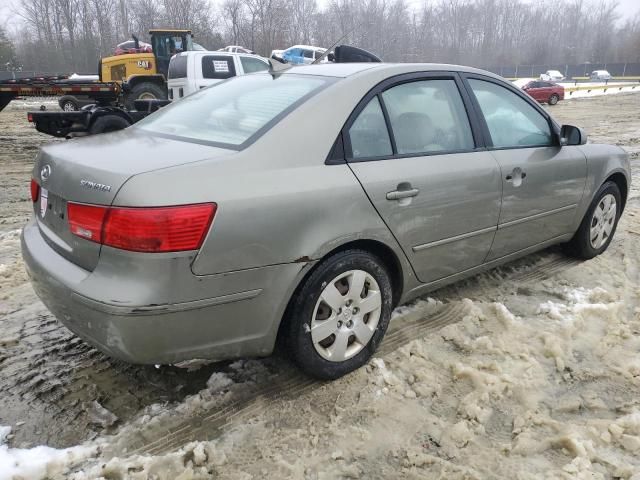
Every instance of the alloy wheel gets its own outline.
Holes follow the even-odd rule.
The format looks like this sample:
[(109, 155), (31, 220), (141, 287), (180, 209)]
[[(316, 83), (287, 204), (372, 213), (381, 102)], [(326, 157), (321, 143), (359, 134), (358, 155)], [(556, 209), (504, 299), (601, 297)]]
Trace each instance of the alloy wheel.
[(315, 306), (310, 328), (312, 341), (316, 352), (327, 361), (340, 362), (355, 356), (368, 344), (375, 332), (382, 313), (382, 297), (379, 286), (373, 276), (362, 270), (350, 270), (339, 275), (325, 286)]
[(592, 248), (597, 250), (603, 246), (611, 236), (615, 223), (617, 212), (617, 206), (615, 197), (611, 194), (607, 194), (601, 198), (593, 212), (590, 224), (590, 233), (589, 237)]

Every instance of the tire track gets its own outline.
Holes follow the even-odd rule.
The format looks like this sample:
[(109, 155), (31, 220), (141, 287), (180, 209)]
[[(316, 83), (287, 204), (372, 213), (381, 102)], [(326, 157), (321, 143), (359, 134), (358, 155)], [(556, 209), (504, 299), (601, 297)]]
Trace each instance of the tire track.
[[(241, 398), (232, 399), (229, 403), (215, 406), (216, 411), (200, 413), (186, 420), (179, 422), (160, 438), (148, 439), (134, 449), (120, 449), (109, 453), (114, 456), (131, 455), (160, 455), (169, 453), (178, 449), (189, 442), (210, 440), (219, 436), (225, 431), (241, 422), (249, 421), (260, 413), (260, 411), (282, 401), (310, 393), (328, 383), (311, 379), (287, 365), (284, 372), (269, 381), (242, 394)], [(398, 319), (392, 322), (376, 356), (385, 357), (414, 340), (429, 335), (462, 318), (467, 312), (467, 308), (460, 300), (442, 304), (437, 311), (425, 319), (423, 315), (405, 320)], [(497, 288), (506, 281), (522, 283), (538, 282), (574, 266), (579, 265), (581, 261), (561, 256), (538, 265), (534, 265), (526, 271), (501, 274), (500, 268), (489, 271), (468, 288), (472, 290), (478, 286), (482, 289)], [(145, 433), (140, 431), (138, 441), (145, 437)], [(148, 432), (147, 437), (153, 437), (153, 432)], [(407, 316), (411, 317), (413, 312), (409, 312)]]

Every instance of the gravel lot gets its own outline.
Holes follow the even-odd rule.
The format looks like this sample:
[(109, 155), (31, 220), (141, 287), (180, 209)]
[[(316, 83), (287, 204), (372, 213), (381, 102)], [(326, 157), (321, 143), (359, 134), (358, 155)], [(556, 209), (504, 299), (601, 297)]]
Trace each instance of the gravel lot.
[(56, 322), (34, 295), (20, 259), (19, 231), (31, 214), (29, 178), (37, 148), (53, 139), (38, 133), (26, 122), (26, 106), (15, 103), (0, 113), (0, 375), (0, 425), (12, 426), (0, 458), (40, 445), (61, 448), (83, 444), (86, 448), (49, 463), (48, 478), (147, 478), (155, 473), (160, 478), (297, 478), (422, 478), (426, 475), (453, 478), (640, 478), (640, 270), (640, 195), (640, 94), (622, 94), (561, 102), (551, 110), (559, 121), (585, 127), (591, 141), (623, 145), (631, 154), (635, 180), (623, 219), (607, 253), (584, 264), (563, 256), (558, 249), (550, 249), (433, 293), (430, 298), (398, 309), (380, 352), (368, 367), (327, 385), (309, 380), (278, 358), (206, 365), (196, 369), (131, 366), (110, 359), (85, 344)]

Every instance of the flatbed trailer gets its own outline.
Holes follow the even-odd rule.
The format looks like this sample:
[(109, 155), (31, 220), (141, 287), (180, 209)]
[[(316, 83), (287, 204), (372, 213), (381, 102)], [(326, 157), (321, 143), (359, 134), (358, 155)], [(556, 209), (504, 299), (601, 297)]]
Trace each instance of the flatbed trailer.
[(135, 100), (135, 110), (128, 110), (115, 106), (90, 105), (78, 111), (36, 111), (27, 113), (27, 118), (29, 122), (33, 123), (39, 132), (58, 137), (69, 138), (110, 132), (123, 129), (135, 123), (170, 102), (166, 100)]
[(4, 109), (12, 100), (18, 97), (40, 97), (70, 95), (83, 95), (92, 98), (100, 105), (109, 105), (117, 102), (122, 92), (122, 86), (116, 82), (93, 82), (79, 81), (61, 77), (39, 77), (35, 78), (0, 81), (0, 111)]

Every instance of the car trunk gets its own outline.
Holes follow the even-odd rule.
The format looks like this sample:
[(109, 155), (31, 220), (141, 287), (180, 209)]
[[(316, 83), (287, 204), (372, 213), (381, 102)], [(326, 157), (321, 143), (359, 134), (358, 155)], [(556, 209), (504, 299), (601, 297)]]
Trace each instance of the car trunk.
[(46, 146), (39, 152), (32, 176), (40, 186), (40, 192), (34, 206), (34, 213), (45, 241), (62, 256), (85, 269), (93, 270), (97, 264), (101, 248), (100, 244), (71, 234), (67, 213), (67, 202), (101, 205), (111, 205), (123, 184), (134, 175), (228, 154), (230, 150), (155, 136), (134, 127), (123, 131)]

